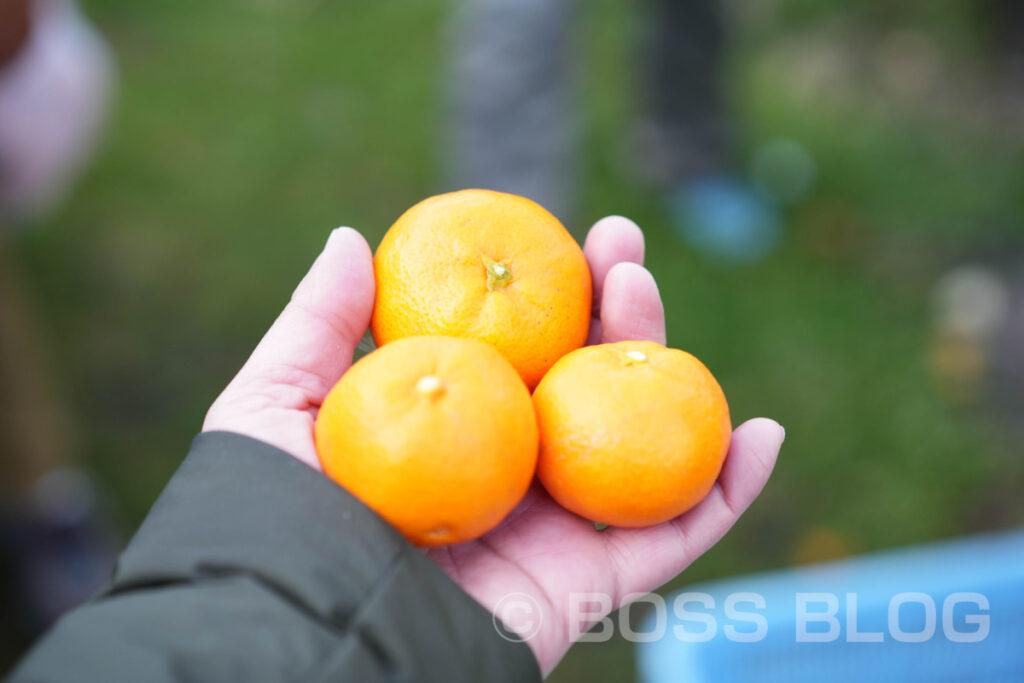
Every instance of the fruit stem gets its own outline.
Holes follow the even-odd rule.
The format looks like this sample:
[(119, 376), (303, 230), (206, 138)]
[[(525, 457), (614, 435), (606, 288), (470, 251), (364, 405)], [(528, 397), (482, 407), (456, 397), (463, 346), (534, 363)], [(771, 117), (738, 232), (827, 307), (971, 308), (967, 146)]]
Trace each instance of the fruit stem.
[(647, 356), (642, 352), (634, 350), (624, 352), (627, 359), (627, 364), (631, 365), (635, 364), (644, 363), (647, 361)]
[(444, 389), (442, 381), (437, 377), (433, 375), (427, 375), (420, 378), (416, 384), (416, 391), (427, 397), (433, 398), (443, 393)]
[(482, 259), (487, 276), (487, 280), (486, 285), (488, 290), (492, 291), (504, 288), (511, 282), (513, 278), (508, 260), (496, 261), (483, 254)]

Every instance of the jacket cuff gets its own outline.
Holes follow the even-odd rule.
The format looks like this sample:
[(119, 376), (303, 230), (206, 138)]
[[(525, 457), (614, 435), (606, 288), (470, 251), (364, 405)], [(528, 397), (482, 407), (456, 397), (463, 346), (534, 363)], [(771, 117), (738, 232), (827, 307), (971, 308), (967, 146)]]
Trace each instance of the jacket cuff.
[(539, 668), (528, 646), (499, 637), (499, 622), (393, 528), (344, 489), (290, 455), (261, 441), (225, 431), (198, 434), (188, 455), (119, 559), (107, 596), (162, 584), (201, 581), (205, 578), (239, 574), (248, 575), (292, 601), (300, 609), (343, 635), (356, 635), (399, 680), (418, 678), (417, 674), (449, 672), (449, 680), (491, 680), (540, 680)]

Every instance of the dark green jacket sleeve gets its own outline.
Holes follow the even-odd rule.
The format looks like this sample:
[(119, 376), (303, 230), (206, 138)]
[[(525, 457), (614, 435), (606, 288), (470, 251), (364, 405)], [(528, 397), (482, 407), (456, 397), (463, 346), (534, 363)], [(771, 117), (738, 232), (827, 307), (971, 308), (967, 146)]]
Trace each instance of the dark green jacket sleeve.
[(154, 683), (169, 681), (359, 681), (539, 681), (538, 667), (527, 646), (500, 638), (491, 615), (376, 515), (334, 483), (276, 448), (240, 435), (207, 432), (196, 437), (192, 449), (119, 560), (111, 585), (93, 601), (63, 617), (12, 673), (12, 681), (143, 681)]

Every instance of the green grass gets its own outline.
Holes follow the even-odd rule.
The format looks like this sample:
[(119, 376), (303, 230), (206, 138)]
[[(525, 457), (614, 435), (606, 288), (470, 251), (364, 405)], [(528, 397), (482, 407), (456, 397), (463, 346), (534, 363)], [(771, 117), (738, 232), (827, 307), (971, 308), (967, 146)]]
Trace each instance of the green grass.
[[(333, 226), (352, 225), (374, 244), (403, 209), (440, 188), (439, 174), (444, 3), (323, 3), (94, 0), (87, 5), (116, 47), (124, 80), (105, 149), (57, 216), (20, 241), (54, 364), (79, 425), (81, 456), (102, 476), (126, 530), (137, 524), (187, 449), (207, 407), (274, 318)], [(777, 471), (764, 494), (733, 532), (671, 585), (782, 566), (793, 561), (809, 534), (824, 528), (852, 553), (986, 529), (982, 510), (994, 482), (1020, 476), (1020, 466), (999, 456), (1003, 444), (984, 417), (944, 403), (928, 375), (929, 286), (950, 256), (990, 228), (1022, 220), (1024, 208), (1011, 190), (1022, 185), (1021, 142), (900, 105), (876, 108), (871, 82), (855, 82), (824, 103), (800, 94), (779, 54), (790, 36), (915, 21), (959, 55), (974, 44), (952, 2), (908, 6), (892, 15), (878, 2), (835, 19), (838, 2), (789, 1), (768, 25), (740, 25), (749, 40), (735, 58), (735, 93), (746, 149), (773, 137), (795, 137), (808, 146), (819, 164), (819, 189), (807, 203), (788, 212), (787, 239), (770, 261), (742, 270), (706, 265), (673, 238), (658, 197), (625, 181), (615, 163), (620, 138), (637, 109), (629, 87), (629, 5), (604, 0), (583, 21), (585, 158), (582, 216), (573, 233), (608, 212), (630, 215), (648, 231), (650, 266), (661, 286), (669, 321), (670, 343), (699, 355), (720, 378), (737, 421), (766, 413), (787, 426), (787, 441)], [(559, 680), (628, 680), (633, 669), (627, 644), (579, 647), (555, 676)], [(1003, 486), (1004, 523), (1023, 520), (1022, 509)]]

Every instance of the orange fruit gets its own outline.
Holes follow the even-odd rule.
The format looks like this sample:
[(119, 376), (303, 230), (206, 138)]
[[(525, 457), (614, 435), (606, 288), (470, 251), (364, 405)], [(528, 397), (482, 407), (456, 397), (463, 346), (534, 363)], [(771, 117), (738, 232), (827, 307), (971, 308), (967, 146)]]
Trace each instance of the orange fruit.
[(560, 357), (585, 344), (592, 306), (590, 273), (581, 249), (557, 218), (531, 200), (514, 195), (485, 190), (464, 190), (425, 199), (405, 212), (387, 232), (375, 253), (376, 299), (370, 328), (378, 347), (407, 336), (436, 334), (475, 338), (487, 342), (504, 355), (531, 389)]
[(514, 369), (496, 350), (477, 340), (438, 336), (419, 336), (404, 339), (377, 349), (354, 364), (325, 397), (315, 423), (315, 443), (324, 472), (394, 526), (413, 543), (424, 546), (442, 545), (470, 540), (492, 529), (522, 499), (533, 477), (537, 454), (537, 424), (528, 390)]
[(636, 527), (658, 524), (689, 510), (709, 493), (723, 465), (732, 434), (726, 398), (714, 377), (698, 359), (688, 353), (652, 342), (638, 341), (591, 346), (574, 351), (557, 362), (536, 388), (533, 398), (540, 429), (540, 451), (536, 473), (549, 493), (563, 507), (593, 521), (613, 526)]

